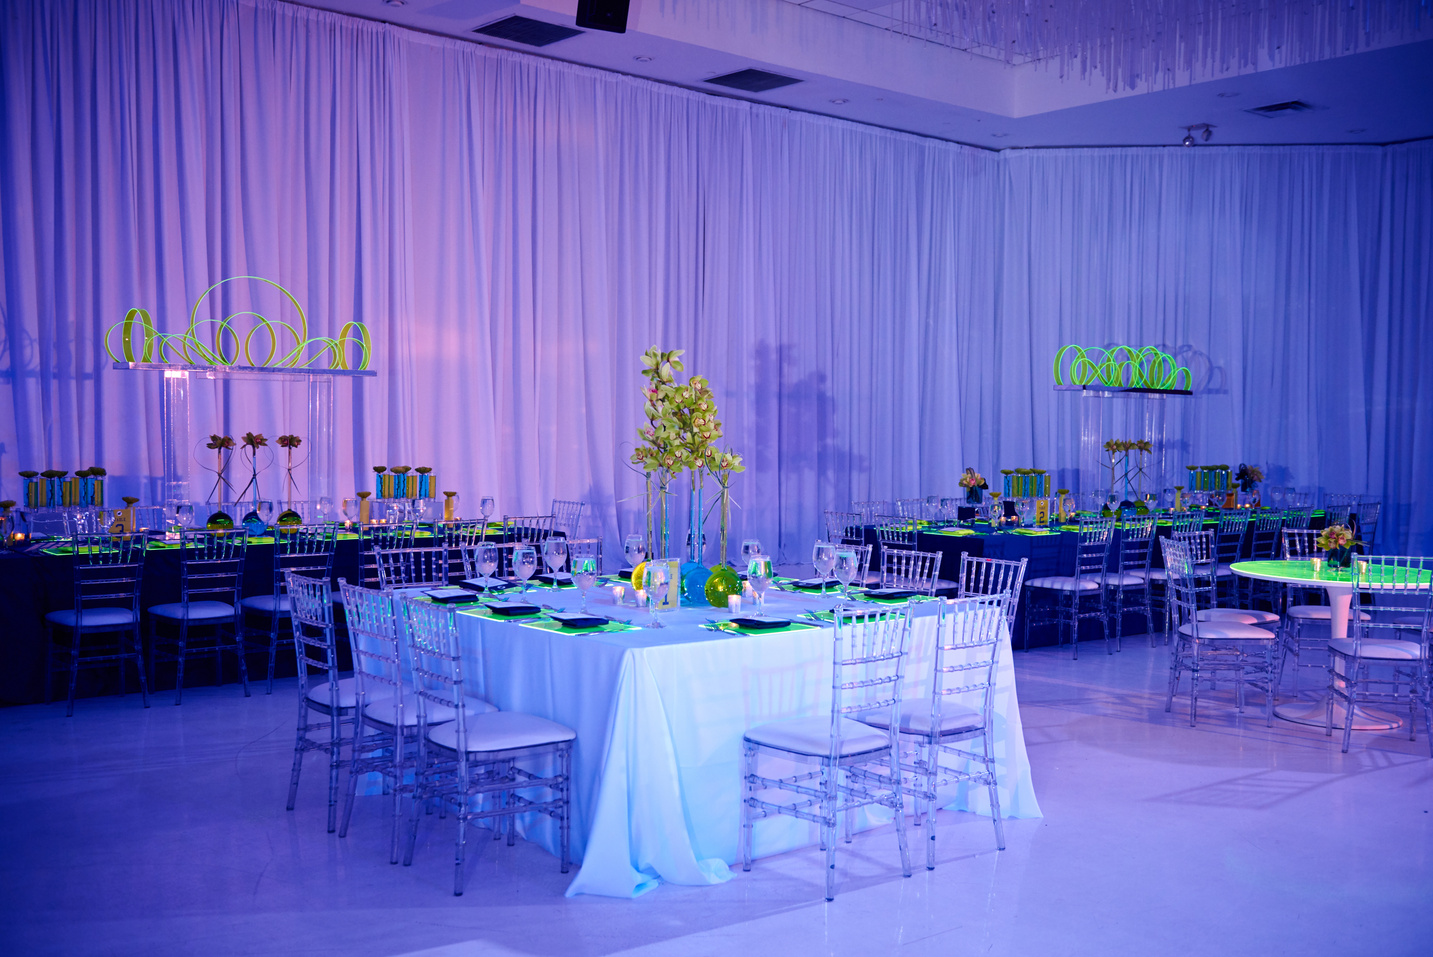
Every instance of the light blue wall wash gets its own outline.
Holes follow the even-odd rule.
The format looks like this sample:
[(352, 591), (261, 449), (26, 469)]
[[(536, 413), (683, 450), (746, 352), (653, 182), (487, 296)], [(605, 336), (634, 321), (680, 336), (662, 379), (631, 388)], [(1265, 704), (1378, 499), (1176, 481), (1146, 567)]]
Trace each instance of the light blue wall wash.
[[(751, 466), (736, 484), (738, 535), (756, 535), (797, 561), (822, 528), (821, 511), (859, 499), (951, 494), (961, 468), (1076, 467), (1079, 454), (1078, 400), (1052, 391), (1051, 359), (1063, 343), (1160, 345), (1200, 372), (1200, 394), (1169, 405), (1175, 465), (1251, 461), (1284, 484), (1382, 495), (1387, 550), (1433, 551), (1433, 380), (1433, 146), (985, 151), (681, 90), (262, 0), (58, 0), (5, 4), (0, 59), (0, 494), (17, 498), (19, 468), (107, 466), (113, 494), (155, 494), (160, 473), (159, 379), (110, 369), (101, 338), (134, 305), (148, 308), (162, 329), (182, 331), (197, 295), (224, 276), (263, 275), (293, 290), (320, 335), (358, 318), (374, 332), (376, 380), (339, 386), (338, 489), (368, 488), (371, 465), (430, 465), (467, 499), (493, 493), (505, 513), (545, 511), (552, 497), (587, 499), (609, 539), (635, 525), (641, 481), (626, 463), (641, 411), (638, 355), (650, 344), (687, 349), (690, 368), (714, 381), (730, 441)], [(192, 434), (301, 431), (306, 415), (301, 388), (198, 385)]]

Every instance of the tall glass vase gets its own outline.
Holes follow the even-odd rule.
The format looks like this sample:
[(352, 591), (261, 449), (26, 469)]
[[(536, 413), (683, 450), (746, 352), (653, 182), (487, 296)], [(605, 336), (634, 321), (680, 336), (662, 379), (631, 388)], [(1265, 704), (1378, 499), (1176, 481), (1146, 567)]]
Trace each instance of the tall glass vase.
[(719, 478), (720, 517), (719, 538), (719, 558), (713, 567), (720, 567), (728, 564), (728, 544), (730, 524), (730, 509), (731, 501), (729, 481), (729, 475), (726, 479)]
[(669, 487), (673, 476), (670, 472), (659, 471), (654, 473), (648, 473), (647, 502), (648, 524), (649, 558), (665, 558), (670, 556), (670, 514)]
[(689, 507), (687, 549), (687, 561), (702, 564), (704, 548), (703, 511), (704, 477), (699, 471), (693, 470), (689, 498)]

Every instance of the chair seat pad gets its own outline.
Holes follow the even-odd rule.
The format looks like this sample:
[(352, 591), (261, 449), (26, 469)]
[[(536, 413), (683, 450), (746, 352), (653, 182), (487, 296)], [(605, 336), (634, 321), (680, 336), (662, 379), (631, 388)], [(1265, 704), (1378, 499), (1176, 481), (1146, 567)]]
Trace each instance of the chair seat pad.
[[(807, 756), (825, 756), (831, 753), (831, 719), (827, 714), (813, 717), (792, 719), (767, 723), (748, 730), (745, 735), (745, 740), (767, 747)], [(841, 730), (842, 738), (841, 757), (881, 750), (889, 746), (889, 732), (849, 718), (842, 718)]]
[[(928, 736), (933, 725), (932, 716), (932, 698), (904, 699), (901, 704), (900, 732)], [(982, 714), (948, 699), (943, 703), (940, 718), (941, 734), (953, 734), (979, 729), (982, 724)], [(860, 715), (860, 721), (873, 727), (884, 730), (889, 727), (889, 709), (884, 709)]]
[(271, 614), (277, 613), (282, 616), (287, 616), (290, 611), (290, 599), (287, 594), (276, 596), (272, 594), (265, 594), (246, 597), (241, 600), (241, 606), (248, 610)]
[(1152, 568), (1147, 571), (1139, 571), (1128, 573), (1133, 576), (1144, 580), (1157, 581), (1163, 581), (1168, 578), (1167, 571), (1162, 568)]
[[(366, 704), (364, 711), (366, 718), (391, 727), (397, 722), (397, 700), (390, 696)], [(415, 693), (409, 692), (402, 695), (403, 716), (402, 721), (404, 727), (417, 727), (419, 723), (418, 701)], [(429, 726), (438, 725), (455, 720), (456, 709), (449, 705), (439, 705), (430, 701), (427, 706)], [(484, 699), (469, 696), (465, 710), (470, 718), (499, 710)]]
[[(338, 679), (338, 702), (340, 709), (347, 710), (356, 707), (357, 689), (356, 683), (353, 677)], [(320, 680), (310, 685), (306, 699), (316, 704), (326, 707), (330, 705), (330, 691), (327, 681)]]
[(1261, 625), (1277, 623), (1280, 619), (1277, 614), (1265, 611), (1228, 608), (1210, 608), (1198, 610), (1198, 622), (1238, 622), (1250, 625)]
[[(516, 712), (492, 711), (467, 720), (467, 753), (490, 753), (551, 745), (574, 740), (577, 734), (565, 726), (538, 716)], [(450, 722), (431, 728), (428, 733), (428, 741), (454, 751), (457, 747), (457, 722)]]
[(187, 604), (181, 602), (169, 603), (152, 606), (147, 610), (153, 616), (179, 620), (214, 620), (234, 617), (236, 611), (233, 605), (223, 602), (207, 601), (192, 601)]
[[(112, 628), (135, 624), (135, 616), (132, 609), (115, 607), (85, 608), (78, 616), (78, 626), (85, 628)], [(75, 609), (64, 609), (47, 613), (45, 617), (50, 622), (70, 628), (76, 628), (77, 615)]]
[[(1287, 617), (1305, 620), (1329, 621), (1331, 617), (1330, 607), (1323, 605), (1295, 605), (1289, 607), (1286, 612)], [(1359, 619), (1364, 621), (1371, 620), (1371, 616), (1365, 612), (1359, 612)]]
[[(1422, 648), (1419, 642), (1384, 639), (1371, 639), (1361, 642), (1360, 657), (1365, 660), (1420, 660), (1422, 656)], [(1353, 657), (1355, 653), (1355, 642), (1351, 639), (1336, 639), (1329, 642), (1329, 650), (1348, 657)]]
[(1110, 586), (1127, 587), (1144, 585), (1147, 581), (1142, 570), (1141, 571), (1120, 573), (1113, 574), (1108, 577), (1107, 581)]
[[(1198, 631), (1200, 640), (1243, 640), (1267, 642), (1273, 641), (1275, 636), (1272, 631), (1253, 625), (1235, 621), (1211, 621), (1199, 623)], [(1193, 635), (1193, 628), (1189, 622), (1179, 627), (1180, 634), (1188, 636)]]
[(1067, 576), (1048, 576), (1031, 579), (1026, 582), (1026, 587), (1030, 587), (1066, 591), (1095, 591), (1101, 587), (1098, 578)]

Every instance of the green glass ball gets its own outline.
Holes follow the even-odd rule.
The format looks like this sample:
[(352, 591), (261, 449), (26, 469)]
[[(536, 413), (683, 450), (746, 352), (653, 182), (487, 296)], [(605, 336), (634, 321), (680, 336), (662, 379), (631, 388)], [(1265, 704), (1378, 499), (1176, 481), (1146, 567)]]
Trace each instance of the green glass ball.
[(206, 524), (206, 528), (210, 530), (225, 530), (234, 528), (234, 522), (231, 516), (222, 511), (217, 511), (208, 517)]
[(742, 594), (742, 584), (734, 570), (725, 565), (720, 565), (713, 569), (705, 583), (704, 591), (707, 602), (713, 607), (725, 609), (728, 604), (728, 597)]

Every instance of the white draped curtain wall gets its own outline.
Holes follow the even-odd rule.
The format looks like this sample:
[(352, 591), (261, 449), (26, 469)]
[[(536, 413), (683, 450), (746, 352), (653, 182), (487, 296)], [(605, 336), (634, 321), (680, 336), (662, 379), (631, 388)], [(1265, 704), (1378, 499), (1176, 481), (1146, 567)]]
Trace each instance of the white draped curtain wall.
[[(374, 331), (376, 380), (339, 387), (338, 491), (370, 487), (372, 465), (434, 465), (443, 489), (496, 496), (507, 514), (545, 512), (552, 497), (585, 499), (608, 541), (638, 524), (641, 483), (626, 463), (640, 415), (638, 354), (650, 344), (687, 349), (690, 370), (713, 379), (732, 447), (746, 455), (735, 534), (756, 536), (797, 561), (821, 528), (821, 511), (857, 499), (952, 493), (960, 467), (1069, 466), (1079, 458), (1075, 400), (1051, 391), (1049, 360), (1063, 342), (1163, 344), (1207, 374), (1208, 387), (1170, 420), (1192, 461), (1256, 461), (1280, 483), (1383, 493), (1389, 547), (1429, 549), (1433, 515), (1417, 493), (1433, 462), (1428, 379), (1433, 147), (985, 151), (684, 91), (263, 0), (50, 0), (7, 4), (0, 48), (0, 305), (7, 390), (0, 390), (0, 492), (16, 498), (16, 469), (105, 464), (115, 493), (156, 493), (159, 380), (109, 369), (100, 337), (131, 305), (150, 307), (162, 329), (182, 330), (192, 301), (218, 278), (261, 275), (293, 289), (318, 335), (358, 318)], [(299, 431), (304, 403), (289, 390), (236, 384), (200, 388), (192, 432)]]

